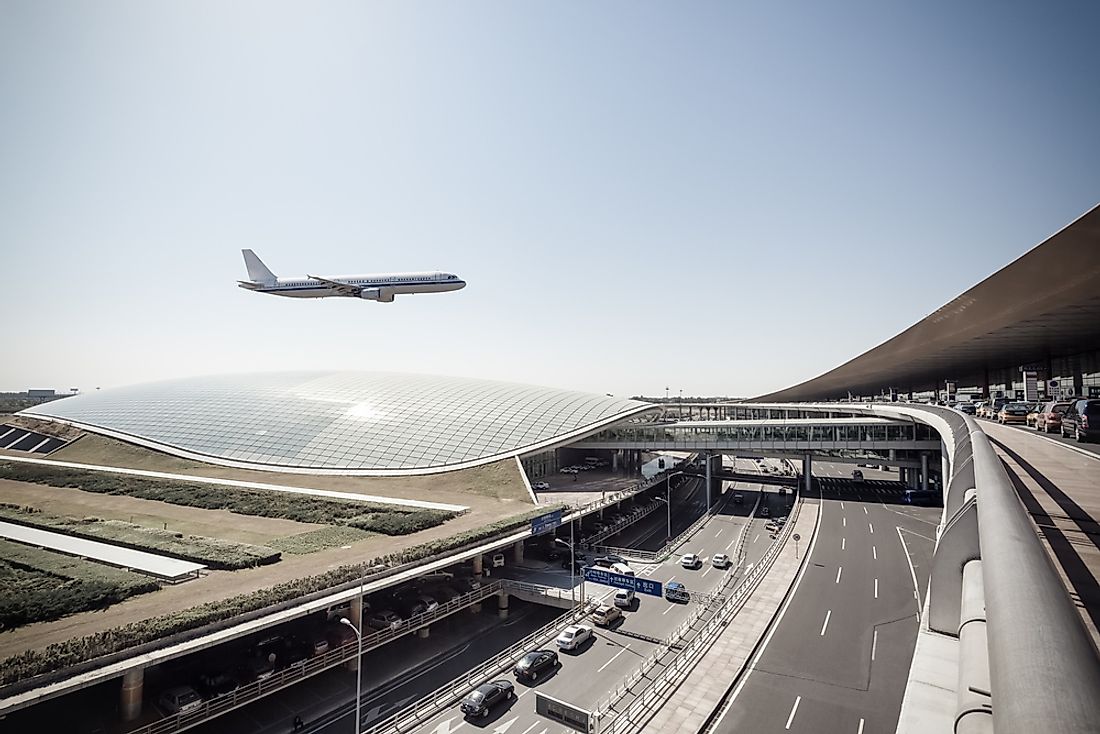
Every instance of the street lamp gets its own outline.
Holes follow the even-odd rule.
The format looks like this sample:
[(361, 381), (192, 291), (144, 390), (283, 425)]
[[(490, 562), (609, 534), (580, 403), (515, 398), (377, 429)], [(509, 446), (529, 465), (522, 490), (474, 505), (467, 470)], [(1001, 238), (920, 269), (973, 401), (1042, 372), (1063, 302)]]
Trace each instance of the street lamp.
[(575, 580), (575, 554), (574, 531), (574, 521), (570, 520), (570, 540), (568, 543), (560, 538), (555, 538), (553, 542), (569, 547), (570, 551), (571, 600), (576, 607)]
[(671, 480), (673, 476), (682, 475), (682, 470), (668, 475), (665, 480), (666, 482), (666, 498), (664, 499), (657, 497), (656, 500), (665, 502), (667, 513), (667, 538), (671, 541)]
[[(362, 658), (362, 637), (361, 632), (350, 620), (345, 617), (341, 617), (339, 622), (351, 628), (356, 635), (358, 643), (357, 672), (357, 678), (355, 700), (355, 719), (354, 730), (355, 734), (359, 734), (361, 722), (360, 714), (361, 698), (361, 680)], [(361, 617), (361, 606), (362, 602), (360, 599), (360, 619)]]

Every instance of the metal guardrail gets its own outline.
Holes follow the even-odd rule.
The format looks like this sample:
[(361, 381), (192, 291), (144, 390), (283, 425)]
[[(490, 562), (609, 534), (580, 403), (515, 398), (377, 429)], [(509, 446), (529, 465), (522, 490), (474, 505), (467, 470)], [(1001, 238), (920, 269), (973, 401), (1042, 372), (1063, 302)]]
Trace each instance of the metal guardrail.
[[(127, 734), (161, 734), (180, 732), (271, 694), (309, 677), (356, 658), (359, 653), (359, 642), (354, 641), (276, 672), (269, 677), (255, 681), (226, 694), (204, 701), (202, 706), (186, 713), (174, 714), (152, 723), (130, 730)], [(364, 654), (400, 637), (415, 631), (502, 591), (505, 587), (499, 580), (440, 604), (435, 610), (411, 617), (396, 627), (363, 634), (362, 650)]]
[(573, 610), (514, 644), (490, 660), (454, 679), (412, 705), (374, 723), (363, 731), (364, 734), (399, 734), (419, 726), (443, 709), (459, 700), (476, 686), (502, 673), (515, 664), (534, 646), (538, 646), (555, 637), (563, 629), (589, 614), (595, 607), (594, 603), (586, 602)]
[(581, 541), (582, 544), (592, 546), (597, 545), (600, 541), (626, 529), (650, 514), (663, 505), (659, 501), (654, 501), (644, 507), (638, 508), (625, 517), (619, 522), (607, 527), (600, 531), (584, 538)]

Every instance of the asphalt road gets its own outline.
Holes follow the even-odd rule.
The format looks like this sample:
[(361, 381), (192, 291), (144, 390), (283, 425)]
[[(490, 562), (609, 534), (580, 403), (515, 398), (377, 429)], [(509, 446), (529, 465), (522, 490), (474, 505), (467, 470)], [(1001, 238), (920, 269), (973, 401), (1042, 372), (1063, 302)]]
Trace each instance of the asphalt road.
[[(895, 731), (918, 627), (919, 601), (924, 599), (939, 509), (891, 505), (885, 490), (854, 487), (823, 496), (819, 528), (807, 561), (770, 637), (731, 696), (715, 730), (721, 734), (736, 732), (787, 731), (821, 734), (866, 734)], [(815, 476), (850, 476), (851, 466), (820, 463), (814, 463)]]
[[(533, 690), (590, 710), (657, 649), (659, 644), (688, 618), (693, 610), (691, 605), (670, 603), (661, 598), (643, 597), (635, 609), (626, 612), (623, 623), (610, 630), (597, 627), (594, 639), (576, 652), (561, 652), (559, 669), (533, 686), (516, 684), (517, 700), (500, 706), (484, 719), (467, 721), (456, 706), (442, 712), (416, 731), (424, 733), (441, 734), (462, 730), (515, 734), (539, 734), (569, 730), (560, 724), (536, 715)], [(705, 560), (701, 568), (690, 570), (680, 566), (678, 554), (661, 564), (635, 565), (637, 574), (666, 582), (679, 581), (692, 591), (713, 593), (727, 574), (742, 573), (748, 564), (756, 564), (772, 539), (764, 529), (765, 519), (745, 517), (746, 509), (730, 505), (729, 511), (717, 514), (679, 549), (679, 553), (695, 552)], [(739, 568), (721, 570), (713, 568), (709, 559), (716, 553), (732, 553), (741, 532), (746, 532), (746, 558)], [(774, 492), (768, 494), (777, 509), (784, 499)], [(756, 498), (746, 492), (745, 502), (749, 510)], [(605, 593), (610, 597), (614, 590), (608, 588)]]
[[(1051, 433), (1047, 433), (1039, 432), (1034, 429), (1024, 425), (1014, 424), (1009, 424), (1006, 427), (1038, 435), (1062, 444), (1096, 456), (1100, 456), (1100, 444), (1096, 443), (1083, 442), (1079, 442), (1072, 438), (1063, 438), (1058, 431)], [(984, 422), (997, 422), (985, 418), (977, 419), (980, 424)]]

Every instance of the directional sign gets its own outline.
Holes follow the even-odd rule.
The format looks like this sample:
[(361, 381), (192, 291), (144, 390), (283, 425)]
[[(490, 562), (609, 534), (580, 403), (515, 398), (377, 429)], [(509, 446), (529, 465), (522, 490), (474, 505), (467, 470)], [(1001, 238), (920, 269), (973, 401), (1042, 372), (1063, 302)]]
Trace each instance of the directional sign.
[(655, 596), (662, 597), (662, 584), (658, 581), (615, 573), (601, 567), (583, 567), (584, 580), (591, 582), (623, 589), (633, 590), (639, 593)]
[(562, 510), (560, 509), (536, 517), (531, 520), (531, 531), (533, 535), (538, 535), (547, 532), (556, 528), (562, 524)]

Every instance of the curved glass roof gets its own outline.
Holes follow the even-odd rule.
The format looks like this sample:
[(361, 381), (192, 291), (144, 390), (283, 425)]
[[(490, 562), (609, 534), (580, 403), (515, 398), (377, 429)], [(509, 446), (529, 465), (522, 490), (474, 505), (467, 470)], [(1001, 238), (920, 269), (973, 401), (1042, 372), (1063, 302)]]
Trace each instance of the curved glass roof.
[(240, 466), (365, 473), (405, 473), (478, 464), (553, 444), (653, 406), (637, 401), (528, 385), (474, 379), (388, 373), (343, 372), (287, 372), (189, 378), (99, 391), (34, 406), (23, 413), (46, 418), (55, 418), (171, 453)]

